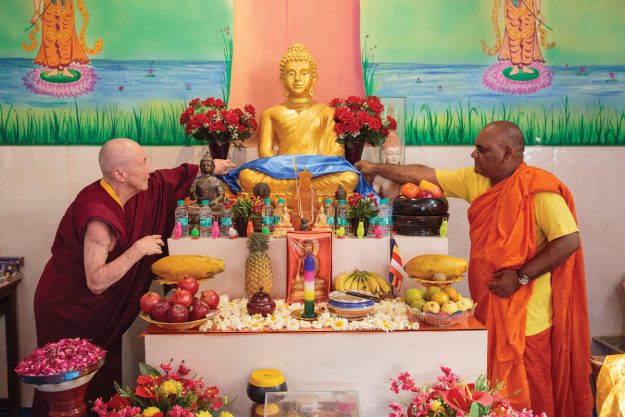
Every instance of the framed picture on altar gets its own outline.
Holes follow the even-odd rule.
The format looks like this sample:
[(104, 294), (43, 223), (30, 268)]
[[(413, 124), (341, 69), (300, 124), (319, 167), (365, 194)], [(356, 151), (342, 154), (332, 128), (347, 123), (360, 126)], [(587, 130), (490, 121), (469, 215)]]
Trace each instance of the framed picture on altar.
[(379, 163), (384, 163), (396, 165), (405, 164), (405, 131), (406, 117), (405, 113), (406, 97), (378, 97), (384, 106), (383, 119), (390, 115), (397, 121), (397, 130), (391, 131), (386, 141), (382, 146), (378, 148), (378, 153), (377, 158)]
[(332, 279), (332, 234), (329, 232), (288, 232), (287, 237), (287, 303), (303, 302), (304, 298), (304, 260), (309, 252), (312, 255), (315, 262), (314, 289), (314, 302), (321, 302), (327, 301), (331, 287)]

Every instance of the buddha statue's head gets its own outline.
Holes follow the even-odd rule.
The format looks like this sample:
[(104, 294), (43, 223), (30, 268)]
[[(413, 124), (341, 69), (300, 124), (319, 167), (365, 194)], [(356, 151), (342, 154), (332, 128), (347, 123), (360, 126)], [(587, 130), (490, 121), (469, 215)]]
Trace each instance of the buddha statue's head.
[(316, 62), (314, 58), (308, 51), (304, 45), (297, 43), (290, 46), (280, 62), (280, 77), (288, 98), (296, 99), (309, 98), (313, 96), (313, 87), (316, 81)]

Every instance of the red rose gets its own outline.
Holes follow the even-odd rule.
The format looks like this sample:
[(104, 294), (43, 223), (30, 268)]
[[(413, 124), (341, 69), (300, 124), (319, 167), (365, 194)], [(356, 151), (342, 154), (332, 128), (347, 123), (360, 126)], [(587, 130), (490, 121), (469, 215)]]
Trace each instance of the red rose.
[(237, 108), (232, 110), (239, 118), (244, 116), (245, 114), (241, 109)]
[(353, 118), (353, 113), (350, 109), (343, 107), (336, 109), (334, 116), (336, 120), (340, 122), (350, 122)]
[(356, 113), (356, 119), (362, 124), (364, 124), (370, 122), (370, 114), (365, 111), (361, 110)]
[(212, 132), (224, 132), (226, 131), (226, 127), (223, 122), (224, 121), (219, 120), (214, 122), (209, 125), (209, 131)]
[(382, 128), (380, 132), (380, 133), (384, 138), (388, 137), (389, 133), (389, 129), (385, 128)]
[(187, 109), (186, 111), (182, 113), (180, 120), (180, 124), (186, 124), (189, 120), (190, 118), (193, 114), (193, 109)]
[(392, 116), (388, 115), (387, 118), (387, 120), (389, 124), (389, 129), (392, 130), (396, 130), (397, 128), (397, 123), (395, 119)]
[(335, 130), (337, 134), (341, 135), (345, 133), (346, 131), (346, 125), (343, 123), (336, 123), (335, 126)]
[(215, 99), (214, 102), (214, 104), (216, 107), (225, 108), (226, 106), (225, 102), (220, 99)]
[(246, 127), (243, 125), (242, 124), (238, 124), (237, 127), (237, 131), (242, 133), (246, 131)]
[(257, 120), (253, 119), (252, 118), (250, 122), (253, 129), (256, 130), (258, 126), (256, 121)]
[(384, 110), (384, 106), (382, 104), (379, 100), (377, 96), (369, 96), (367, 102), (367, 106), (378, 115)]
[(250, 104), (246, 104), (244, 107), (245, 112), (250, 113), (253, 117), (255, 114), (255, 108)]
[(353, 120), (348, 123), (347, 124), (347, 131), (350, 133), (354, 134), (359, 132), (361, 128), (362, 125), (356, 120)]
[(378, 117), (371, 117), (369, 121), (369, 127), (373, 130), (377, 132), (378, 131), (382, 128), (382, 123), (380, 118)]
[(354, 96), (350, 96), (347, 100), (347, 103), (350, 105), (356, 105), (361, 106), (359, 105), (363, 104), (364, 100), (358, 97)]
[(222, 117), (225, 119), (226, 123), (230, 124), (231, 125), (237, 125), (239, 121), (239, 117), (235, 112), (226, 110), (221, 112)]
[(209, 110), (206, 114), (207, 118), (213, 120), (217, 114), (218, 114), (216, 110)]
[(337, 108), (341, 105), (342, 101), (342, 100), (338, 98), (334, 98), (329, 104), (330, 107)]
[(193, 108), (196, 104), (200, 103), (200, 99), (198, 98), (194, 98), (194, 99), (190, 101), (189, 106), (193, 106)]

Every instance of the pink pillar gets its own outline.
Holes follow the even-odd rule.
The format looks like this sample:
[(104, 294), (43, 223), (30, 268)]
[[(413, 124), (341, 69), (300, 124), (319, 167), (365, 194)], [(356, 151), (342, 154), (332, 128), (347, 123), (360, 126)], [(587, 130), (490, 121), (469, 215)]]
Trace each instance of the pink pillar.
[(234, 0), (234, 16), (233, 39), (234, 43), (231, 86), (229, 107), (241, 107), (248, 103), (255, 106), (259, 116), (265, 108), (284, 101), (284, 91), (279, 78), (279, 60), (290, 45), (297, 42), (304, 44), (317, 61), (317, 82), (314, 91), (314, 99), (319, 102), (328, 103), (332, 98), (353, 95), (364, 96), (364, 88), (360, 52), (360, 17), (359, 0)]

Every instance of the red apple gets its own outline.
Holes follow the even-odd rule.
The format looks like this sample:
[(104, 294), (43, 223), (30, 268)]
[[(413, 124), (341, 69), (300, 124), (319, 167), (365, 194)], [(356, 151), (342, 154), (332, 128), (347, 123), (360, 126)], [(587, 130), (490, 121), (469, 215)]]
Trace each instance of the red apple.
[(210, 309), (214, 310), (218, 307), (220, 299), (219, 294), (213, 290), (206, 290), (201, 293), (201, 295), (200, 300), (207, 304), (210, 308)]
[(179, 283), (177, 284), (178, 288), (184, 289), (188, 291), (193, 295), (195, 295), (200, 287), (196, 278), (189, 276), (187, 276), (177, 282)]
[(190, 306), (193, 298), (193, 295), (188, 291), (184, 289), (178, 288), (172, 293), (171, 300), (172, 304), (177, 304), (182, 305), (185, 309)]
[(174, 304), (167, 312), (167, 322), (174, 323), (179, 323), (186, 322), (189, 317), (189, 313), (187, 309), (182, 305), (178, 304)]
[(433, 198), (434, 196), (432, 192), (428, 190), (422, 190), (418, 192), (416, 196), (417, 199), (428, 198)]
[(205, 318), (208, 313), (210, 312), (210, 308), (207, 304), (200, 300), (193, 302), (189, 309), (190, 314), (188, 319), (191, 321), (199, 320)]
[(168, 300), (161, 300), (153, 306), (152, 310), (150, 314), (152, 318), (156, 321), (161, 322), (167, 322), (167, 313), (171, 306)]
[(160, 294), (151, 291), (146, 293), (141, 296), (140, 301), (140, 307), (143, 312), (147, 314), (150, 314), (155, 304), (159, 302), (161, 298)]

